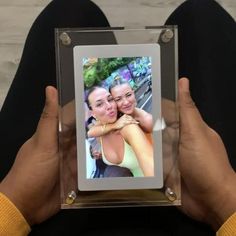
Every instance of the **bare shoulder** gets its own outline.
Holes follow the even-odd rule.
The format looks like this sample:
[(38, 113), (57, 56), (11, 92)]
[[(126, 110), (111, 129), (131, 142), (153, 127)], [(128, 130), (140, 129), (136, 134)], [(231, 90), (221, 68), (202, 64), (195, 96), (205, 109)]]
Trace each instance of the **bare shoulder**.
[(151, 118), (151, 114), (140, 108), (135, 108), (135, 112), (137, 117), (145, 117), (150, 116)]
[(131, 124), (124, 126), (120, 131), (121, 135), (124, 137), (130, 137), (130, 136), (134, 137), (136, 133), (137, 134), (141, 132), (142, 132), (142, 130), (139, 125), (135, 124)]
[(123, 131), (128, 131), (137, 130), (138, 129), (139, 130), (140, 129), (139, 125), (135, 124), (129, 124), (125, 126), (121, 129), (121, 133)]

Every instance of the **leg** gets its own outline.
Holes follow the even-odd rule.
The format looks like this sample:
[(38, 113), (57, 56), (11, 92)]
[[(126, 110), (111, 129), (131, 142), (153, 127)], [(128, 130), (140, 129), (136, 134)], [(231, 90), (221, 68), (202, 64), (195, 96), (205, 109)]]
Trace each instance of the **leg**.
[[(19, 148), (34, 132), (43, 108), (44, 100), (44, 90), (47, 85), (56, 85), (56, 69), (54, 43), (54, 28), (75, 27), (104, 27), (109, 26), (107, 19), (99, 8), (95, 4), (88, 0), (53, 0), (41, 13), (33, 24), (26, 41), (21, 61), (13, 82), (10, 89), (0, 114), (0, 144), (1, 142), (0, 175), (1, 180), (5, 176), (13, 163), (17, 152)], [(60, 213), (50, 220), (34, 228), (30, 235), (72, 235), (79, 222), (81, 226), (89, 228), (88, 212), (84, 211), (80, 212), (68, 210)], [(77, 233), (81, 232), (82, 228), (78, 226)]]
[(235, 79), (236, 74), (235, 70), (236, 66), (236, 24), (230, 15), (213, 0), (190, 0), (181, 5), (169, 18), (166, 23), (178, 25), (179, 31), (179, 66), (180, 76), (189, 76), (192, 95), (205, 121), (220, 134), (226, 146), (231, 163), (236, 170), (236, 148), (234, 144), (234, 138), (236, 130), (235, 125), (236, 116), (231, 103), (236, 100), (236, 96), (234, 90), (236, 83)]
[[(193, 98), (205, 121), (220, 134), (226, 146), (231, 163), (236, 170), (236, 149), (234, 143), (234, 135), (236, 131), (234, 123), (236, 119), (231, 103), (236, 100), (236, 96), (234, 90), (236, 84), (235, 79), (236, 74), (235, 70), (236, 66), (236, 24), (230, 15), (213, 0), (189, 0), (182, 4), (169, 18), (165, 24), (178, 25), (179, 33), (179, 67), (180, 77), (185, 76), (189, 78)], [(181, 221), (178, 230), (178, 235), (213, 235), (213, 232), (204, 226), (182, 216), (185, 220)]]
[(105, 17), (99, 8), (90, 1), (76, 0), (62, 1), (64, 0), (54, 0), (44, 10), (35, 21), (30, 31), (26, 41), (21, 61), (13, 82), (0, 114), (0, 127), (1, 133), (0, 138), (1, 148), (0, 169), (1, 167), (0, 176), (1, 180), (5, 176), (12, 164), (19, 148), (34, 132), (42, 110), (44, 102), (44, 90), (47, 85), (56, 85), (56, 70), (54, 42), (54, 28), (75, 27), (104, 27), (109, 25)]

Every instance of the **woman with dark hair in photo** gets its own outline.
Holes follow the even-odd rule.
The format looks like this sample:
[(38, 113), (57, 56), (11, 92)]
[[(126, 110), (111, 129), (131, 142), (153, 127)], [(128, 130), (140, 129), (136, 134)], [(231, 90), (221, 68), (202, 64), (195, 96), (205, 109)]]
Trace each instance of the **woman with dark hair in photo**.
[[(153, 148), (140, 127), (136, 124), (131, 124), (123, 127), (122, 129), (103, 134), (99, 139), (101, 145), (102, 157), (103, 161), (108, 165), (116, 165), (130, 169), (134, 177), (150, 176), (154, 176), (154, 171)], [(106, 125), (114, 123), (117, 119), (117, 106), (113, 98), (109, 92), (105, 88), (99, 87), (94, 87), (90, 89), (87, 95), (86, 102), (90, 110), (92, 115), (96, 118), (101, 125), (101, 127), (105, 129)]]

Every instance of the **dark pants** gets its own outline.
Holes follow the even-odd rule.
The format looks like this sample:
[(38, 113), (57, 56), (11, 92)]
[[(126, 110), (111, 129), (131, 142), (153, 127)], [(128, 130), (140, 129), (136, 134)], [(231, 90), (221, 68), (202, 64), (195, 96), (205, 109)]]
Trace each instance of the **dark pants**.
[[(180, 76), (189, 76), (193, 99), (198, 107), (205, 121), (220, 134), (226, 146), (231, 163), (236, 169), (236, 148), (233, 142), (236, 131), (236, 117), (233, 104), (236, 100), (236, 95), (234, 91), (236, 83), (236, 23), (214, 0), (189, 0), (176, 9), (166, 23), (178, 25), (179, 31), (179, 68)], [(19, 67), (0, 114), (0, 141), (1, 145), (0, 170), (1, 179), (5, 176), (12, 165), (19, 148), (34, 132), (44, 105), (44, 90), (47, 85), (56, 85), (56, 71), (54, 41), (54, 28), (71, 27), (93, 27), (108, 26), (108, 22), (99, 8), (87, 0), (55, 0), (47, 6), (34, 23), (28, 35), (23, 54)], [(214, 235), (213, 231), (207, 226), (190, 219), (173, 207), (145, 207), (137, 208), (64, 210), (42, 224), (34, 227), (31, 235), (142, 235)]]

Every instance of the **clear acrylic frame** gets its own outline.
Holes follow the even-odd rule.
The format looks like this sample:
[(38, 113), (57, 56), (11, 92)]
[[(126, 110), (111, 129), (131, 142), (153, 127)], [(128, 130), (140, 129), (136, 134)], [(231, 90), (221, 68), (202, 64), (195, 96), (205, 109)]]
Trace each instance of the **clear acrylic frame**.
[[(59, 97), (59, 142), (60, 164), (61, 208), (66, 209), (76, 208), (138, 206), (154, 206), (181, 205), (181, 194), (180, 175), (177, 160), (179, 133), (179, 117), (177, 103), (178, 57), (178, 35), (176, 26), (152, 26), (141, 28), (101, 28), (79, 29), (71, 28), (55, 30), (56, 46), (57, 74)], [(91, 153), (92, 142), (86, 135), (86, 127), (88, 119), (88, 112), (84, 107), (85, 87), (91, 87), (91, 80), (93, 85), (103, 84), (118, 75), (126, 76), (129, 70), (128, 80), (132, 82), (138, 106), (144, 108), (151, 98), (150, 112), (153, 118), (152, 146), (154, 151), (154, 174), (150, 177), (104, 177), (104, 173), (98, 176), (99, 169), (97, 159), (88, 161), (87, 153)], [(124, 58), (129, 59), (124, 72), (124, 65), (114, 71), (101, 81), (95, 82), (96, 72), (85, 81), (85, 64), (89, 62), (89, 66), (93, 65), (103, 58)], [(143, 72), (137, 72), (137, 64), (142, 63), (151, 67)], [(88, 165), (91, 172), (88, 178)], [(134, 60), (136, 68), (132, 65)], [(109, 165), (103, 165), (104, 169)]]

